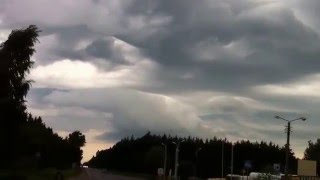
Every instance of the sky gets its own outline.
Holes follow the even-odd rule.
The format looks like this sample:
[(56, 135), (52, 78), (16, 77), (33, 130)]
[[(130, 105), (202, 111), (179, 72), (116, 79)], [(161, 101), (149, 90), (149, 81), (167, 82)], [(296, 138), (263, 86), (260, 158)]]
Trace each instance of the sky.
[(315, 140), (320, 137), (320, 111), (320, 29), (320, 0), (127, 0), (0, 0), (0, 42), (4, 41), (12, 29), (23, 28), (35, 23), (42, 31), (32, 59), (36, 62), (28, 77), (35, 81), (27, 97), (29, 111), (36, 116), (42, 116), (45, 123), (63, 136), (78, 129), (86, 135), (87, 143), (84, 149), (84, 161), (89, 160), (97, 150), (108, 148), (122, 138), (133, 135), (138, 137), (149, 131), (155, 134), (167, 134), (183, 136), (194, 136), (204, 138), (227, 138), (232, 141), (245, 139), (253, 141), (272, 141), (282, 146), (286, 140), (284, 129), (286, 122), (273, 118), (276, 114), (288, 119), (304, 116), (308, 120), (294, 122), (291, 140), (291, 146), (297, 156), (301, 158), (309, 140)]

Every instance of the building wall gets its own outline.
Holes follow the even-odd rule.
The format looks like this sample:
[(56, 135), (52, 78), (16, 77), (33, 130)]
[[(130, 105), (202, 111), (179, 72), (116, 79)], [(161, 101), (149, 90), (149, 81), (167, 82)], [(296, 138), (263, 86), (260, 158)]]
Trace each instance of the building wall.
[(298, 175), (303, 176), (316, 176), (316, 168), (317, 166), (316, 161), (304, 160), (298, 160)]

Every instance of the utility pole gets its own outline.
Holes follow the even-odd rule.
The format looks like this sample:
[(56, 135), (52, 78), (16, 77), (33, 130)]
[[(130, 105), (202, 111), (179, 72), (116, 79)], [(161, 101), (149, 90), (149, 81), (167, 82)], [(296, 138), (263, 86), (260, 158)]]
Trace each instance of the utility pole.
[(285, 161), (286, 159), (285, 170), (285, 180), (289, 180), (288, 172), (289, 170), (289, 161), (290, 145), (290, 140), (291, 126), (291, 122), (299, 120), (305, 121), (307, 119), (304, 117), (302, 117), (291, 120), (288, 120), (279, 116), (275, 116), (276, 119), (280, 119), (286, 121), (287, 123), (287, 129), (286, 127), (287, 132), (287, 136), (286, 149), (286, 157)]
[(224, 143), (222, 140), (222, 145), (221, 160), (221, 178), (225, 177), (224, 176)]
[(177, 143), (173, 143), (175, 142), (172, 143), (176, 144), (175, 160), (175, 170), (174, 175), (175, 179), (177, 179), (177, 175), (179, 164), (178, 160), (179, 162), (179, 158), (180, 144), (182, 142), (184, 142), (184, 140)]
[(174, 176), (176, 180), (177, 178), (177, 174), (178, 166), (179, 166), (178, 162), (179, 156), (178, 158), (179, 154), (179, 149), (180, 143), (176, 144), (175, 159), (175, 169)]
[(233, 161), (234, 155), (234, 151), (233, 153), (234, 146), (233, 148), (233, 143), (231, 143), (231, 180), (233, 179), (233, 163), (234, 159)]
[(288, 180), (289, 180), (288, 174), (289, 168), (289, 160), (290, 144), (290, 135), (291, 127), (291, 123), (289, 120), (287, 123), (287, 135), (286, 150), (286, 157), (285, 162), (286, 160), (285, 169), (285, 179)]
[(167, 157), (167, 144), (166, 146), (163, 142), (162, 144), (164, 147), (164, 178), (166, 175), (166, 171)]

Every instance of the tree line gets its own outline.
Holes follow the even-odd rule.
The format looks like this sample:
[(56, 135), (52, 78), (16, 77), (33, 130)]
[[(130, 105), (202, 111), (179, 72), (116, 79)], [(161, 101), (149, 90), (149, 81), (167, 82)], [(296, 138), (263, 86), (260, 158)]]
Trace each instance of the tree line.
[(68, 168), (74, 164), (80, 164), (83, 154), (81, 147), (85, 145), (85, 137), (81, 132), (77, 131), (70, 133), (67, 137), (63, 138), (54, 133), (52, 129), (44, 124), (41, 117), (35, 117), (27, 110), (26, 99), (27, 94), (31, 87), (32, 80), (27, 79), (27, 75), (34, 64), (31, 58), (35, 51), (35, 45), (38, 41), (40, 30), (34, 25), (30, 25), (28, 28), (13, 30), (10, 34), (7, 40), (0, 45), (0, 124), (0, 140), (1, 144), (0, 153), (2, 155), (0, 163), (0, 169), (34, 167), (47, 168), (45, 167)]
[[(157, 169), (164, 167), (164, 153), (165, 149), (163, 144), (167, 145), (167, 170), (166, 175), (170, 170), (174, 171), (175, 153), (176, 144), (180, 141), (179, 164), (178, 172), (180, 176), (196, 176), (204, 178), (213, 177), (222, 177), (222, 170), (224, 175), (229, 174), (231, 170), (231, 153), (232, 143), (226, 139), (219, 139), (215, 137), (211, 139), (207, 139), (203, 140), (199, 138), (189, 137), (186, 138), (174, 137), (166, 135), (153, 135), (149, 132), (140, 138), (129, 137), (122, 139), (111, 148), (99, 151), (85, 164), (91, 167), (139, 173), (157, 174)], [(285, 146), (281, 147), (271, 142), (252, 142), (245, 140), (233, 143), (234, 159), (234, 168), (233, 172), (236, 174), (241, 174), (245, 175), (251, 172), (268, 172), (275, 173), (273, 169), (273, 164), (280, 164), (281, 172), (284, 172), (285, 158)], [(289, 173), (295, 174), (297, 170), (297, 159), (291, 149), (289, 159), (290, 165)], [(320, 151), (310, 150), (307, 147), (306, 154), (307, 160), (315, 158), (307, 156), (310, 154), (317, 155)], [(319, 156), (317, 160), (319, 161)]]

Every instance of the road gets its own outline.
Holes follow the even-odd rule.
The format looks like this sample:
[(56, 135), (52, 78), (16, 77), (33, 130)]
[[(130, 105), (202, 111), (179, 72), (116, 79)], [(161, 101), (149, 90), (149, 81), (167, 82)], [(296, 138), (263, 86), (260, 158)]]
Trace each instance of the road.
[(124, 176), (112, 174), (110, 173), (101, 172), (103, 171), (96, 169), (86, 168), (82, 174), (77, 177), (69, 179), (72, 180), (143, 180), (140, 178), (136, 178)]

